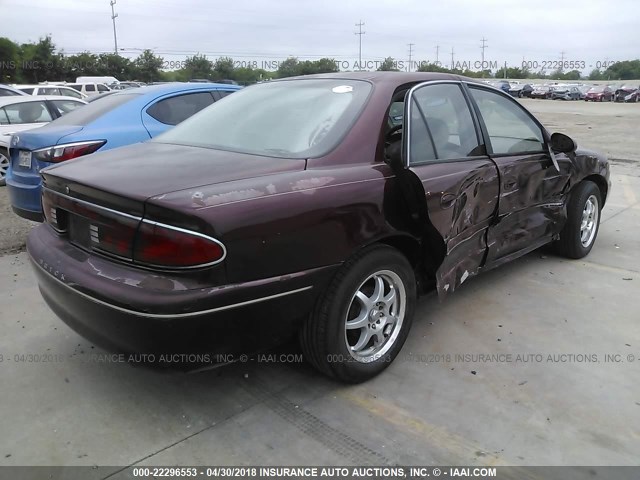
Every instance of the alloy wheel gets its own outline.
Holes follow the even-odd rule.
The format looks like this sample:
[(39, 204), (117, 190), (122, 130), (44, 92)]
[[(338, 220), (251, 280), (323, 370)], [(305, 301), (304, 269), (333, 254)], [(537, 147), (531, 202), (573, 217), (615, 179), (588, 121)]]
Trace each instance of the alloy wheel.
[(599, 211), (599, 207), (598, 200), (595, 195), (590, 195), (586, 202), (583, 210), (580, 228), (580, 238), (582, 246), (586, 248), (594, 241), (598, 223)]
[(345, 340), (347, 344), (347, 348), (353, 358), (361, 363), (367, 363), (377, 360), (386, 354), (394, 344), (402, 328), (406, 310), (407, 296), (405, 287), (401, 279), (395, 272), (388, 270), (382, 270), (372, 274), (361, 284), (352, 297), (345, 320)]

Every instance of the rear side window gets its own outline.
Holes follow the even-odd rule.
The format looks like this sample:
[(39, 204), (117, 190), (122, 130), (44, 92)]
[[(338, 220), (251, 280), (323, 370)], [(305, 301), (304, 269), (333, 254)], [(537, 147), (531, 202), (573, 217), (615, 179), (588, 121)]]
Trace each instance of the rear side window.
[(24, 89), (20, 89), (25, 93), (26, 93), (30, 95), (33, 94), (34, 88), (22, 88)]
[(55, 107), (60, 115), (61, 116), (66, 114), (79, 107), (84, 105), (83, 103), (70, 100), (54, 100), (50, 102), (55, 106)]
[(103, 115), (124, 104), (138, 97), (140, 94), (113, 94), (100, 99), (99, 101), (89, 103), (82, 108), (73, 111), (56, 120), (56, 125), (74, 125), (83, 126), (87, 125)]
[(73, 85), (69, 84), (71, 85), (67, 85), (71, 88), (72, 88), (77, 91), (80, 92), (82, 87), (80, 87), (82, 86), (77, 84)]
[(26, 124), (44, 122), (48, 122), (52, 120), (51, 116), (44, 102), (39, 101), (37, 102), (28, 102), (10, 105), (3, 107), (8, 118), (10, 124)]
[(1, 109), (0, 110), (0, 125), (5, 125), (9, 124), (9, 120), (5, 110), (3, 108)]
[(91, 84), (86, 84), (85, 87), (85, 91), (90, 92), (94, 92), (95, 90), (95, 85)]
[(79, 92), (74, 89), (70, 88), (59, 88), (60, 94), (66, 96), (70, 96), (76, 98), (82, 98), (82, 96)]
[(410, 163), (419, 163), (427, 161), (454, 159), (477, 155), (479, 144), (474, 125), (469, 108), (459, 85), (453, 84), (423, 85), (412, 94), (410, 109)]
[(214, 101), (212, 94), (208, 92), (200, 92), (181, 95), (161, 100), (148, 108), (147, 113), (152, 117), (162, 123), (170, 125), (176, 125), (213, 103)]
[(41, 87), (39, 90), (39, 94), (42, 95), (60, 95), (58, 88), (48, 87)]

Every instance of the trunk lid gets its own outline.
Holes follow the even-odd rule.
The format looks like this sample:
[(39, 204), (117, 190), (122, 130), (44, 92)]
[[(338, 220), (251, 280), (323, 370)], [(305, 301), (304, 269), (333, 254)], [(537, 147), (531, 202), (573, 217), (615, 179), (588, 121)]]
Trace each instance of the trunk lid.
[(149, 198), (159, 196), (181, 190), (285, 172), (303, 171), (307, 162), (299, 159), (283, 159), (188, 146), (148, 142), (97, 153), (49, 167), (42, 172), (46, 185), (64, 194), (67, 186), (70, 190), (81, 189), (84, 196), (91, 197), (91, 191), (108, 193), (110, 197), (128, 198), (136, 203), (143, 202)]

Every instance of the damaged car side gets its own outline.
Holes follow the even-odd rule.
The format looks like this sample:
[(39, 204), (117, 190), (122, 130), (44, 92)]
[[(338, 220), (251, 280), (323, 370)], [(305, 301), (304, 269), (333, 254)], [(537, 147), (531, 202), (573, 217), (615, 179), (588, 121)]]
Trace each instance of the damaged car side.
[(137, 353), (198, 351), (248, 353), (298, 333), (306, 358), (323, 373), (347, 382), (361, 382), (381, 372), (396, 357), (409, 333), (418, 295), (435, 288), (442, 299), (471, 277), (550, 243), (569, 258), (581, 258), (593, 248), (601, 212), (610, 187), (608, 162), (604, 156), (578, 148), (569, 136), (549, 133), (527, 110), (507, 94), (463, 76), (432, 73), (362, 72), (307, 76), (251, 86), (202, 111), (151, 142), (93, 155), (43, 171), (43, 209), (47, 222), (32, 231), (27, 244), (44, 298), (54, 311), (76, 331), (107, 349)]

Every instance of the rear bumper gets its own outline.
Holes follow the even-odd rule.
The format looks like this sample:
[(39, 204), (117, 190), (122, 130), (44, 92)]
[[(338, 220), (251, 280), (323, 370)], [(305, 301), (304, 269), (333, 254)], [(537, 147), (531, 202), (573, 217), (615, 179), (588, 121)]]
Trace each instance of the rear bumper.
[(43, 222), (41, 202), (41, 184), (34, 185), (18, 182), (10, 170), (7, 176), (6, 183), (12, 207), (15, 213), (22, 217), (32, 220)]
[(163, 354), (190, 353), (235, 354), (249, 353), (278, 344), (291, 336), (305, 317), (311, 313), (317, 295), (326, 287), (337, 266), (325, 267), (284, 276), (239, 284), (204, 288), (174, 288), (181, 282), (158, 273), (138, 271), (89, 254), (57, 238), (48, 226), (44, 225), (31, 231), (27, 245), (42, 295), (51, 308), (67, 325), (92, 342), (110, 351), (125, 353)]

